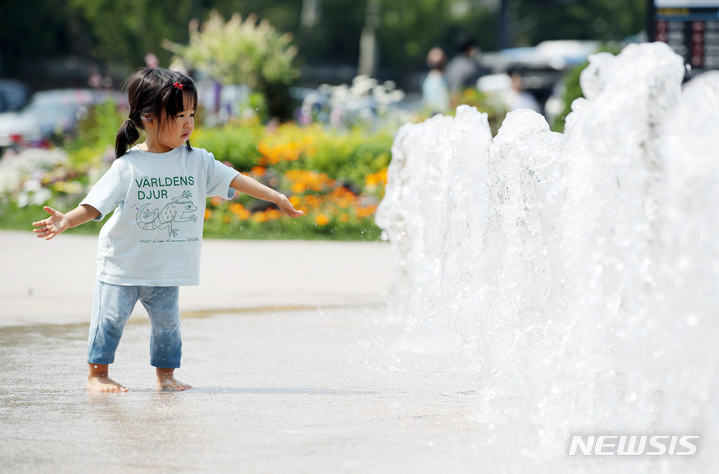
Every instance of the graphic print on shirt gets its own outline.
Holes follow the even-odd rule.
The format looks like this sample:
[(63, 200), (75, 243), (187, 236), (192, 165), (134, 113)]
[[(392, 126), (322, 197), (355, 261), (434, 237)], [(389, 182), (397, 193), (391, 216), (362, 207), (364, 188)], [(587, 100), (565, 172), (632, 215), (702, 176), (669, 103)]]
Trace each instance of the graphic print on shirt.
[(197, 217), (196, 212), (198, 209), (191, 200), (191, 191), (184, 191), (181, 196), (173, 198), (171, 202), (165, 205), (161, 210), (158, 208), (151, 210), (146, 209), (149, 203), (144, 205), (137, 210), (136, 221), (139, 227), (146, 230), (151, 230), (167, 228), (169, 236), (173, 237), (177, 235), (178, 230), (173, 227), (173, 223), (186, 222), (197, 222)]

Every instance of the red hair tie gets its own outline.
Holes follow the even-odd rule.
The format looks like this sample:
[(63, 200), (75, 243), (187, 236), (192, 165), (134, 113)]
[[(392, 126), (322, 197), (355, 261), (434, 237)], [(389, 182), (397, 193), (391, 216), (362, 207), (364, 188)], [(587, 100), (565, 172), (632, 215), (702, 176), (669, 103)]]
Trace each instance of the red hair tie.
[(183, 88), (183, 84), (178, 82), (176, 82), (172, 85), (176, 88), (182, 90)]

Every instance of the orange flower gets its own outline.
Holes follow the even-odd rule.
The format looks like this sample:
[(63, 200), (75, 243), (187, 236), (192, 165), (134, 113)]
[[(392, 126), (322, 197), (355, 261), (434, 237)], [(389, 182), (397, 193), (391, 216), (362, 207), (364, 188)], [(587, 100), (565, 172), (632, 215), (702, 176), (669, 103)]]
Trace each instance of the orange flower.
[(304, 182), (300, 181), (295, 181), (291, 186), (291, 192), (294, 194), (300, 194), (308, 190), (307, 186)]
[(314, 195), (306, 195), (303, 199), (305, 205), (306, 205), (311, 208), (319, 208), (321, 204), (321, 199)]
[(359, 207), (356, 209), (356, 213), (357, 217), (362, 218), (368, 217), (372, 216), (375, 212), (377, 207), (378, 206), (374, 204), (364, 207)]
[(342, 186), (336, 188), (332, 191), (328, 197), (339, 207), (345, 209), (353, 206), (356, 204), (357, 198), (350, 190)]
[(299, 143), (291, 141), (288, 143), (283, 143), (274, 145), (267, 144), (263, 139), (258, 145), (258, 150), (262, 156), (260, 163), (264, 165), (271, 164), (276, 164), (282, 161), (294, 161), (300, 158), (304, 150), (304, 146)]
[(206, 220), (210, 219), (212, 215), (212, 211), (209, 209), (205, 209), (204, 218), (204, 220)]
[(260, 164), (264, 166), (276, 164), (281, 160), (275, 148), (269, 145), (261, 140), (258, 144), (258, 150), (261, 155)]
[(257, 176), (261, 177), (265, 175), (266, 173), (266, 167), (256, 166), (251, 169), (251, 173)]
[(252, 220), (255, 222), (262, 223), (267, 221), (267, 215), (263, 212), (259, 212), (252, 214)]
[(377, 172), (369, 174), (365, 177), (365, 186), (369, 188), (375, 187), (379, 185), (386, 185), (387, 181), (387, 167)]
[(242, 204), (238, 203), (231, 203), (229, 206), (229, 210), (237, 217), (242, 220), (247, 220), (250, 216), (250, 211), (245, 208)]
[(309, 190), (316, 191), (321, 191), (326, 187), (330, 187), (334, 186), (334, 180), (330, 179), (326, 174), (313, 171), (299, 170), (290, 170), (285, 173), (285, 177), (289, 180), (293, 182), (291, 186), (293, 193), (298, 194)]
[(265, 213), (268, 221), (269, 220), (275, 220), (281, 218), (283, 214), (279, 209), (274, 208), (270, 208), (265, 211)]
[(330, 219), (326, 214), (320, 213), (315, 216), (314, 221), (316, 225), (321, 226), (325, 226), (330, 223)]
[(345, 223), (349, 222), (350, 218), (351, 217), (347, 214), (345, 213), (341, 213), (339, 217), (340, 222)]

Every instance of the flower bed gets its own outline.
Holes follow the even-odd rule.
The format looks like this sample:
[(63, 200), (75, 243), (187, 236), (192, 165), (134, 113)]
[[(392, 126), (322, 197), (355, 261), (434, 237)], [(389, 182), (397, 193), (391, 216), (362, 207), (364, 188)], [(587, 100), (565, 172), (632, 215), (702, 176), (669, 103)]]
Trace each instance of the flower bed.
[[(198, 129), (193, 136), (192, 145), (213, 151), (216, 158), (246, 174), (288, 195), (295, 206), (305, 212), (305, 216), (298, 219), (288, 219), (273, 205), (241, 194), (231, 201), (214, 198), (208, 200), (205, 216), (205, 235), (211, 237), (265, 239), (308, 239), (377, 240), (381, 233), (374, 223), (374, 212), (383, 195), (393, 136), (387, 132), (367, 133), (361, 130), (338, 132), (315, 126), (301, 127), (291, 124), (268, 129), (258, 124), (228, 124), (221, 128)], [(77, 205), (107, 166), (107, 151), (98, 143), (83, 142), (82, 136), (79, 142), (68, 146), (69, 153), (59, 150), (28, 150), (0, 161), (0, 227), (28, 229), (31, 222), (44, 217), (43, 204), (67, 211)], [(95, 232), (100, 228), (96, 222), (72, 230), (78, 232)]]
[[(329, 131), (318, 125), (302, 127), (287, 123), (269, 131), (259, 126), (240, 127), (229, 125), (224, 127), (225, 133), (214, 130), (200, 130), (192, 139), (196, 145), (213, 151), (216, 157), (255, 179), (288, 195), (294, 206), (304, 211), (305, 217), (293, 220), (285, 218), (275, 207), (243, 195), (232, 201), (213, 199), (208, 201), (205, 229), (206, 235), (218, 237), (244, 236), (251, 238), (320, 238), (377, 240), (381, 231), (374, 225), (374, 212), (383, 194), (387, 167), (389, 163), (392, 136), (384, 132), (368, 134), (360, 130), (341, 132)], [(257, 137), (254, 148), (246, 145), (246, 136)], [(244, 153), (235, 153), (234, 149), (244, 149)]]

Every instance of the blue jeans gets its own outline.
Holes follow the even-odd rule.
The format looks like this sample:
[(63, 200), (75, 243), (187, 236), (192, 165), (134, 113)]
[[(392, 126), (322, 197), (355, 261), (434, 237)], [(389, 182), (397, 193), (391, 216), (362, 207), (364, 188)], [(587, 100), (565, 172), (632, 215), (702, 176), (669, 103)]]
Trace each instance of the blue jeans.
[(150, 362), (152, 366), (160, 368), (180, 368), (182, 341), (181, 343), (179, 308), (179, 287), (120, 286), (97, 281), (94, 294), (93, 309), (88, 341), (88, 364), (110, 364), (114, 362), (115, 354), (125, 326), (138, 300), (142, 303), (148, 313), (152, 328), (150, 348), (151, 357)]

